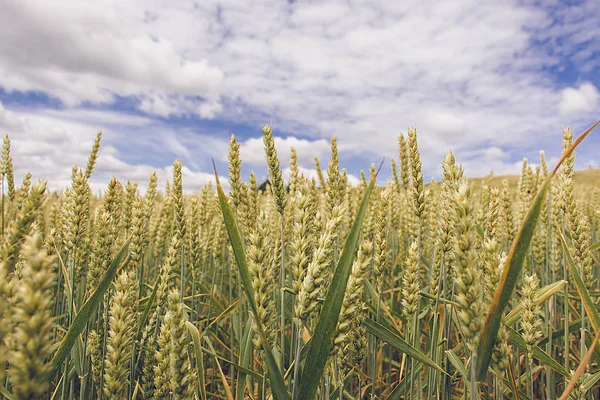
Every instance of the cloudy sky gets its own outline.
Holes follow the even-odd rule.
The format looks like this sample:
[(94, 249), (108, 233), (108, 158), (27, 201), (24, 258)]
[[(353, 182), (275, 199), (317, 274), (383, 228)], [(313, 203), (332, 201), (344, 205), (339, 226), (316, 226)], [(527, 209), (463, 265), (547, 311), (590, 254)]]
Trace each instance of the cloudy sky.
[[(211, 158), (215, 158), (221, 174), (226, 174), (227, 140), (233, 132), (242, 143), (244, 176), (252, 169), (261, 177), (266, 176), (260, 126), (272, 122), (282, 163), (288, 163), (290, 145), (297, 149), (302, 167), (310, 170), (317, 155), (326, 166), (330, 135), (337, 134), (342, 165), (354, 176), (374, 162), (397, 156), (397, 136), (411, 125), (417, 128), (426, 176), (438, 176), (444, 152), (452, 148), (470, 176), (516, 172), (523, 156), (536, 161), (541, 148), (554, 161), (560, 153), (561, 127), (571, 126), (578, 134), (600, 117), (600, 3), (596, 0), (568, 1), (454, 0), (444, 1), (216, 1), (0, 0), (0, 134), (10, 135), (17, 180), (28, 170), (36, 177), (48, 179), (53, 189), (67, 186), (73, 164), (83, 166), (98, 129), (104, 131), (103, 144), (93, 182), (97, 190), (112, 176), (144, 182), (155, 168), (164, 182), (175, 157), (184, 160), (186, 188), (197, 189), (211, 177)], [(590, 137), (578, 154), (578, 168), (600, 164), (597, 149), (600, 137)]]

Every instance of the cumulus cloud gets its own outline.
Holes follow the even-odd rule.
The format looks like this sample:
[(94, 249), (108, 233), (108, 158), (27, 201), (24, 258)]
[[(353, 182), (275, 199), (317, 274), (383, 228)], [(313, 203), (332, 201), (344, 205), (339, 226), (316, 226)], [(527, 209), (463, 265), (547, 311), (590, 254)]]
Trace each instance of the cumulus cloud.
[(600, 93), (596, 87), (590, 82), (586, 82), (581, 84), (578, 88), (567, 88), (562, 91), (562, 96), (560, 104), (560, 113), (566, 116), (574, 116), (600, 110)]
[(40, 90), (57, 97), (68, 105), (77, 105), (84, 102), (101, 103), (112, 103), (116, 95), (151, 97), (153, 101), (142, 102), (142, 109), (161, 115), (165, 113), (168, 103), (161, 98), (170, 94), (216, 97), (224, 73), (200, 55), (187, 56), (171, 41), (152, 36), (150, 32), (138, 29), (144, 24), (137, 20), (143, 16), (143, 6), (136, 10), (135, 5), (106, 2), (84, 4), (71, 0), (58, 1), (26, 1), (17, 2), (3, 1), (0, 5), (0, 34), (4, 39), (0, 44), (0, 77), (2, 86), (8, 90)]
[[(299, 167), (300, 174), (310, 180), (314, 179), (319, 186), (319, 182), (317, 170), (315, 168), (311, 168)], [(353, 186), (357, 186), (360, 182), (360, 178), (352, 174), (347, 174), (348, 183)], [(289, 167), (287, 167), (282, 170), (282, 176), (285, 182), (288, 182), (291, 175), (291, 171)], [(328, 175), (327, 170), (323, 170), (323, 174), (326, 180)]]
[[(59, 190), (66, 188), (71, 182), (71, 169), (74, 165), (85, 168), (90, 150), (96, 137), (97, 129), (92, 123), (79, 121), (79, 114), (70, 120), (56, 112), (38, 114), (7, 110), (0, 102), (0, 131), (8, 134), (11, 140), (11, 154), (13, 158), (16, 180), (20, 181), (27, 172), (31, 172), (34, 179), (45, 179), (50, 189)], [(161, 160), (151, 164), (143, 162), (128, 162), (122, 151), (117, 148), (127, 136), (126, 127), (139, 126), (145, 120), (134, 116), (128, 119), (122, 114), (113, 115), (109, 113), (82, 113), (88, 117), (95, 117), (107, 121), (118, 121), (121, 128), (116, 129), (109, 127), (104, 131), (99, 157), (90, 182), (92, 189), (95, 193), (102, 192), (113, 175), (124, 182), (128, 180), (139, 182), (141, 190), (145, 189), (147, 180), (154, 170), (157, 174), (161, 185), (172, 178), (172, 161), (176, 158), (184, 158), (184, 189), (188, 191), (196, 191), (209, 182), (214, 181), (214, 174), (190, 168), (191, 156), (185, 152), (185, 147), (177, 140), (171, 141), (170, 147), (163, 148)], [(136, 150), (144, 151), (145, 147), (144, 142), (138, 141)]]
[[(330, 151), (330, 143), (324, 139), (312, 140), (299, 138), (291, 136), (285, 138), (274, 136), (275, 145), (280, 163), (285, 165), (289, 163), (292, 146), (297, 152), (298, 163), (301, 165), (309, 165), (314, 164), (314, 158), (318, 157), (322, 160)], [(240, 154), (242, 161), (252, 166), (266, 165), (264, 149), (264, 143), (262, 137), (248, 139), (242, 142), (240, 146)]]
[(497, 175), (515, 174), (520, 173), (521, 161), (515, 162), (511, 161), (509, 154), (503, 150), (497, 147), (489, 147), (479, 151), (475, 152), (472, 154), (465, 154), (466, 158), (463, 158), (460, 154), (457, 161), (463, 165), (467, 174), (473, 177), (482, 177), (487, 175), (490, 173)]

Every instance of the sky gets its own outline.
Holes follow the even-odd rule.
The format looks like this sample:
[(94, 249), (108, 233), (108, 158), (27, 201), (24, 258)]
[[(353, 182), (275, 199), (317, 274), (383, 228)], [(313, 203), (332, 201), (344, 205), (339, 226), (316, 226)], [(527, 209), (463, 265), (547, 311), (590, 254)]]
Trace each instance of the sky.
[[(314, 156), (326, 167), (331, 135), (337, 135), (340, 161), (353, 181), (372, 164), (398, 157), (398, 135), (415, 126), (426, 179), (439, 177), (444, 153), (451, 148), (469, 176), (518, 173), (523, 157), (539, 163), (539, 150), (544, 150), (551, 165), (560, 156), (562, 128), (571, 127), (577, 136), (600, 117), (600, 3), (596, 0), (566, 1), (483, 0), (413, 1), (222, 1), (0, 0), (0, 135), (9, 135), (17, 180), (30, 170), (34, 178), (46, 179), (53, 190), (68, 186), (73, 165), (84, 166), (98, 129), (103, 131), (102, 145), (91, 185), (100, 192), (113, 175), (122, 180), (139, 181), (142, 188), (154, 169), (162, 183), (170, 177), (174, 158), (183, 160), (185, 189), (196, 191), (213, 178), (211, 158), (215, 160), (220, 175), (227, 175), (227, 141), (233, 133), (241, 144), (244, 177), (253, 169), (261, 180), (267, 176), (260, 126), (272, 124), (282, 168), (288, 167), (290, 146), (296, 149), (301, 167), (308, 176), (314, 174)], [(587, 138), (577, 153), (577, 168), (600, 166), (600, 131)], [(387, 166), (379, 179), (384, 182), (391, 175)]]

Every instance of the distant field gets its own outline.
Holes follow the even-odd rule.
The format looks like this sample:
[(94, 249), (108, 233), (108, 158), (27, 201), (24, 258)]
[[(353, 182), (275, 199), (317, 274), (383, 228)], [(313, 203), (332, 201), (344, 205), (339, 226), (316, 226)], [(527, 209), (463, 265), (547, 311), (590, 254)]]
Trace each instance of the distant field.
[[(590, 190), (600, 185), (600, 168), (586, 168), (588, 169), (575, 170), (573, 180), (576, 190)], [(500, 187), (504, 179), (508, 180), (510, 188), (514, 190), (517, 187), (520, 175), (492, 175), (489, 179), (490, 185)], [(475, 178), (470, 178), (471, 181), (477, 184), (488, 181), (488, 177), (479, 177)]]

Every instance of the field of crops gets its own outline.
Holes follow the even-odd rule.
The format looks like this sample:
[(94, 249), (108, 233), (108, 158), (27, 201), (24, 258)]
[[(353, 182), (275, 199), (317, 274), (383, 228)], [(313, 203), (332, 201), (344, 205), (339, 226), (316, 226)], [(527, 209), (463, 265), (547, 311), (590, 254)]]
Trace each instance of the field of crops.
[[(575, 147), (578, 143), (570, 129), (563, 129), (563, 156), (558, 166), (547, 166), (543, 151), (533, 169), (525, 159), (516, 188), (505, 179), (468, 180), (458, 155), (448, 152), (441, 164), (441, 182), (424, 182), (415, 128), (399, 136), (397, 158), (362, 173), (360, 185), (352, 187), (338, 161), (336, 137), (331, 138), (331, 155), (325, 170), (316, 158), (317, 180), (303, 176), (292, 148), (289, 180), (284, 183), (270, 125), (262, 128), (269, 179), (263, 186), (252, 173), (246, 183), (242, 178), (239, 142), (230, 138), (229, 171), (214, 171), (229, 181), (229, 192), (210, 184), (194, 195), (185, 191), (181, 161), (174, 161), (172, 181), (159, 191), (156, 175), (150, 176), (143, 193), (136, 182), (121, 182), (114, 176), (101, 198), (92, 194), (89, 184), (100, 147), (100, 132), (85, 167), (73, 167), (71, 185), (60, 192), (48, 192), (45, 183), (26, 175), (21, 185), (15, 185), (9, 138), (5, 137), (0, 162), (2, 178), (2, 219), (0, 267), (0, 399), (489, 399), (594, 399), (600, 396), (600, 310), (599, 306), (600, 183), (574, 184)], [(375, 185), (379, 168), (391, 168), (391, 178), (385, 185)]]

